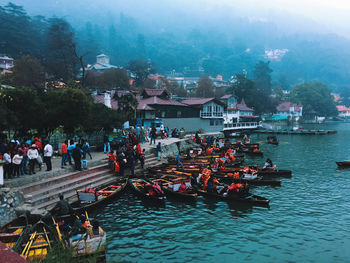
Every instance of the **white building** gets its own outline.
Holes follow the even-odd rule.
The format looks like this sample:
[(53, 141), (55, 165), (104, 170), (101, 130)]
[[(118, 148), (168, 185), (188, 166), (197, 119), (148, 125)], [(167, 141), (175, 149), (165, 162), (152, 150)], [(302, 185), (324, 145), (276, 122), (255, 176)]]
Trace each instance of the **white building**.
[(302, 109), (303, 109), (302, 105), (298, 105), (290, 102), (284, 102), (280, 104), (276, 107), (277, 111), (275, 115), (282, 116), (286, 116), (292, 118), (294, 118), (293, 117), (298, 119), (298, 118), (302, 117)]

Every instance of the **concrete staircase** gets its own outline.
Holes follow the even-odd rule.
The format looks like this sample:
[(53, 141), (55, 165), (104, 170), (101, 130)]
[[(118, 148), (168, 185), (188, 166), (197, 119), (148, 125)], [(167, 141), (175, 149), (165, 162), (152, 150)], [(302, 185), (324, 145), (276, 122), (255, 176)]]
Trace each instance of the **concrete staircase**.
[[(73, 172), (43, 179), (26, 185), (16, 189), (23, 193), (25, 201), (23, 209), (35, 212), (45, 209), (50, 209), (57, 203), (59, 194), (62, 193), (66, 199), (72, 202), (76, 200), (76, 190), (88, 187), (92, 188), (111, 183), (116, 179), (116, 177), (113, 172), (109, 169), (107, 164), (103, 164), (88, 168), (88, 170), (80, 172)], [(146, 155), (144, 168), (152, 167), (161, 164), (153, 154)], [(135, 167), (135, 174), (141, 174), (144, 170), (141, 169), (140, 163), (139, 161)], [(129, 170), (126, 170), (125, 175), (129, 175)]]
[(97, 187), (101, 185), (110, 183), (115, 180), (115, 175), (109, 170), (107, 165), (105, 164), (93, 167), (81, 172), (73, 172), (42, 180), (42, 181), (33, 183), (20, 188), (18, 189), (23, 192), (25, 200), (25, 205), (35, 210), (40, 209), (51, 208), (58, 200), (59, 193), (62, 193), (65, 197), (71, 201), (76, 198), (76, 190), (85, 188), (86, 187)]

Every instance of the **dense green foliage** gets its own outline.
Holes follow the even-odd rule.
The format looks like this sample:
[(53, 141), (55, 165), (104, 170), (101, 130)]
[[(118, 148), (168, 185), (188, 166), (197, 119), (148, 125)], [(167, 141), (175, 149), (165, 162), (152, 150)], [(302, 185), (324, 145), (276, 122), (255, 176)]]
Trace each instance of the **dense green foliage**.
[(1, 90), (0, 103), (1, 114), (2, 120), (0, 126), (2, 130), (10, 131), (17, 135), (23, 136), (29, 134), (38, 133), (49, 137), (57, 127), (63, 127), (64, 132), (68, 134), (72, 134), (78, 129), (90, 133), (102, 131), (110, 131), (114, 128), (121, 127), (122, 123), (128, 120), (128, 115), (119, 113), (114, 110), (108, 108), (102, 104), (96, 104), (92, 103), (87, 95), (80, 89), (75, 88), (55, 89), (50, 89), (43, 93), (39, 93), (34, 89), (26, 87), (22, 88), (9, 88)]
[(329, 87), (325, 84), (320, 82), (308, 82), (310, 83), (305, 83), (294, 86), (291, 91), (290, 96), (291, 100), (296, 103), (301, 103), (303, 106), (303, 113), (308, 114), (315, 113), (319, 116), (336, 116), (337, 112), (331, 91)]
[(277, 105), (281, 100), (281, 96), (276, 96), (276, 99), (273, 95), (272, 97), (273, 93), (271, 86), (271, 70), (268, 63), (260, 61), (255, 67), (254, 72), (254, 79), (249, 79), (246, 75), (242, 74), (238, 74), (235, 76), (235, 80), (231, 88), (226, 91), (230, 94), (235, 94), (240, 102), (243, 98), (247, 105), (253, 108), (255, 112), (259, 114), (263, 113), (267, 113), (274, 112)]
[(214, 97), (214, 92), (212, 80), (206, 75), (202, 75), (199, 80), (197, 89), (196, 90), (196, 96), (198, 97), (202, 97), (207, 98)]

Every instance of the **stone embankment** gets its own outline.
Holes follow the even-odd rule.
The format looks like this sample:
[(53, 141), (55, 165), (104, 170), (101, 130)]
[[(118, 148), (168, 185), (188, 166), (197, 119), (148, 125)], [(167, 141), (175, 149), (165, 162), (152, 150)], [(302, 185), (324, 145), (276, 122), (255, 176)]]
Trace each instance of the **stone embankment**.
[[(96, 187), (113, 181), (114, 177), (108, 169), (106, 165), (107, 160), (105, 154), (101, 153), (93, 153), (93, 161), (89, 161), (89, 170), (81, 172), (74, 172), (71, 167), (62, 169), (60, 165), (60, 157), (53, 161), (53, 171), (49, 172), (43, 171), (31, 176), (27, 175), (22, 177), (5, 181), (5, 187), (0, 188), (0, 226), (5, 224), (21, 214), (28, 212), (44, 215), (47, 211), (46, 210), (53, 206), (57, 201), (58, 193), (64, 193), (65, 197), (72, 201), (76, 198), (75, 189), (88, 187)], [(157, 159), (157, 152), (156, 145), (147, 143), (140, 145), (146, 152), (145, 168), (156, 166), (167, 161), (166, 158), (177, 154), (178, 152), (185, 153), (190, 149), (192, 149), (199, 146), (190, 139), (170, 138), (156, 141), (161, 142), (162, 150), (161, 157), (163, 158), (160, 163)], [(143, 172), (139, 164), (135, 168), (135, 172), (139, 174)]]

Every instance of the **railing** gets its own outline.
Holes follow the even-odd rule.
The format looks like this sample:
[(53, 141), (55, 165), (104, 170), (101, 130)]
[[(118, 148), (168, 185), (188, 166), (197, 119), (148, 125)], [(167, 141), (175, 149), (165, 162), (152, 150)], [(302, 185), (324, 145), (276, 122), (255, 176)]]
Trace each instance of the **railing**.
[(200, 111), (200, 117), (203, 118), (222, 118), (223, 116), (223, 112), (206, 112)]
[(258, 122), (241, 122), (239, 123), (228, 123), (224, 124), (224, 130), (227, 129), (227, 130), (232, 129), (250, 129), (257, 128), (259, 124)]

